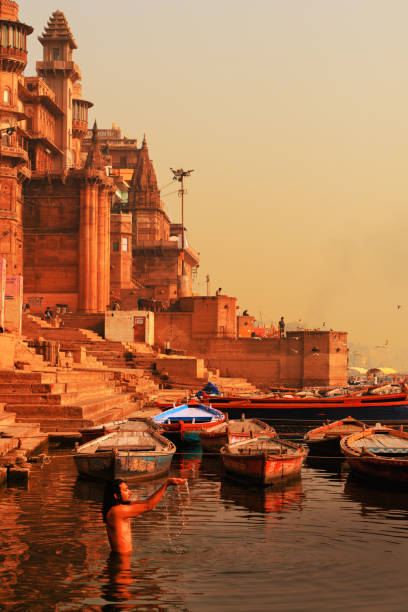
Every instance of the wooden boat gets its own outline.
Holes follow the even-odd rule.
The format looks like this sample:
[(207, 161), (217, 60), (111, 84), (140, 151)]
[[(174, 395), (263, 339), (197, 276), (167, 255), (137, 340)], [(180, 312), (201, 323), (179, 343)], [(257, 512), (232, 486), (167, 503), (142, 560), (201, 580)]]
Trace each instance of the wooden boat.
[(129, 418), (110, 422), (80, 429), (81, 436), (83, 444), (89, 441), (115, 431), (139, 430), (137, 423), (142, 422), (147, 423), (147, 426), (160, 432), (160, 427), (154, 423), (152, 419), (140, 417), (131, 417)]
[(200, 443), (200, 434), (209, 427), (217, 423), (222, 423), (226, 418), (224, 413), (209, 406), (206, 406), (194, 401), (178, 406), (154, 416), (152, 421), (161, 426), (164, 435), (178, 444), (195, 444)]
[(304, 441), (309, 447), (313, 455), (318, 456), (341, 456), (340, 445), (340, 439), (355, 432), (362, 431), (369, 426), (349, 416), (347, 418), (332, 422), (327, 422), (321, 426), (308, 431), (304, 436)]
[(352, 470), (355, 474), (375, 482), (402, 485), (408, 486), (408, 433), (378, 424), (375, 426), (340, 439), (340, 448)]
[[(349, 415), (363, 421), (377, 421), (391, 420), (399, 422), (408, 419), (408, 393), (404, 391), (399, 393), (373, 394), (367, 391), (366, 393), (351, 394), (325, 397), (314, 396), (308, 397), (292, 396), (288, 397), (258, 396), (247, 397), (241, 396), (230, 397), (226, 396), (211, 396), (208, 400), (212, 406), (224, 411), (228, 414), (229, 418), (239, 418), (243, 410), (249, 418), (270, 419), (318, 419), (327, 418), (331, 420), (343, 419)], [(164, 409), (169, 404), (163, 403), (157, 405)], [(202, 403), (207, 404), (207, 400), (203, 399)]]
[(276, 436), (276, 432), (274, 428), (270, 426), (258, 419), (245, 419), (244, 415), (240, 420), (227, 420), (221, 423), (212, 425), (200, 433), (201, 442), (203, 449), (209, 452), (218, 452), (222, 446), (243, 440), (258, 437), (264, 435), (268, 435), (272, 437)]
[(230, 477), (250, 480), (264, 486), (280, 484), (295, 478), (299, 476), (304, 461), (308, 452), (307, 448), (293, 443), (268, 436), (262, 436), (257, 438), (245, 440), (224, 446), (220, 450), (225, 474)]
[(79, 475), (89, 478), (101, 480), (110, 480), (116, 478), (122, 478), (133, 481), (143, 481), (162, 477), (168, 473), (176, 447), (172, 442), (144, 423), (140, 422), (137, 430), (115, 431), (76, 447), (73, 457)]

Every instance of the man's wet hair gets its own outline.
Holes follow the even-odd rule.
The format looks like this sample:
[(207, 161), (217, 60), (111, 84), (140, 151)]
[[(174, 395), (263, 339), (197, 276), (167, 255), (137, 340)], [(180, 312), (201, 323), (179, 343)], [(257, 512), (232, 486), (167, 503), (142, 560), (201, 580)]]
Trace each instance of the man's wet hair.
[[(115, 480), (107, 482), (105, 487), (104, 494), (102, 512), (103, 518), (103, 522), (106, 522), (106, 516), (109, 511), (113, 506), (118, 505), (122, 503), (121, 496), (120, 485), (125, 482), (123, 479), (115, 479)], [(119, 497), (115, 497), (116, 494)]]

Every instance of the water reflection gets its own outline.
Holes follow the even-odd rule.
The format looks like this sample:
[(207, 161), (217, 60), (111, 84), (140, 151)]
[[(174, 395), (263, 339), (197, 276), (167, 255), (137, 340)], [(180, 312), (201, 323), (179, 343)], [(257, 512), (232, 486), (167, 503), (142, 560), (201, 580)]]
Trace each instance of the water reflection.
[(379, 510), (398, 510), (403, 511), (404, 515), (408, 518), (408, 491), (400, 491), (393, 489), (382, 489), (374, 487), (370, 484), (357, 479), (350, 474), (344, 486), (344, 493), (345, 497), (359, 504), (361, 508), (361, 514), (364, 516), (375, 513)]
[[(408, 494), (373, 489), (338, 472), (330, 461), (315, 468), (308, 464), (302, 471), (302, 478), (281, 488), (260, 488), (223, 480), (219, 457), (202, 455), (201, 449), (192, 449), (174, 457), (171, 474), (188, 478), (189, 488), (171, 487), (155, 509), (132, 520), (133, 554), (129, 557), (111, 555), (101, 515), (101, 506), (104, 484), (78, 479), (71, 457), (60, 457), (42, 469), (33, 465), (30, 491), (11, 489), (0, 490), (0, 609), (69, 611), (76, 610), (193, 610), (197, 612), (254, 610), (254, 592), (257, 612), (273, 610), (338, 610), (346, 608), (405, 610), (408, 591), (402, 560), (408, 541)], [(160, 480), (130, 487), (136, 496), (142, 497), (150, 494), (160, 486)]]
[(200, 476), (212, 481), (219, 481), (223, 479), (223, 467), (221, 457), (219, 453), (209, 454), (205, 453), (203, 456), (201, 467)]
[(196, 478), (199, 476), (200, 468), (203, 456), (203, 451), (201, 446), (197, 446), (185, 452), (181, 451), (176, 454), (173, 460), (172, 468), (178, 467), (179, 472), (179, 476), (187, 478)]
[(304, 498), (302, 483), (301, 478), (281, 487), (276, 487), (262, 488), (241, 486), (227, 481), (222, 482), (221, 487), (221, 496), (225, 503), (227, 509), (231, 503), (245, 508), (251, 511), (259, 513), (278, 513), (294, 509), (301, 510)]
[(307, 456), (306, 464), (310, 467), (330, 473), (343, 475), (349, 471), (349, 469), (345, 460), (344, 457), (315, 457)]
[(157, 610), (162, 608), (157, 606), (157, 602), (165, 595), (154, 575), (154, 571), (149, 565), (149, 560), (145, 559), (138, 561), (133, 561), (131, 555), (126, 555), (115, 553), (111, 553), (106, 564), (103, 577), (106, 578), (102, 591), (102, 596), (107, 602), (102, 608), (102, 610), (132, 610), (139, 609), (139, 606), (143, 606), (143, 609), (153, 609)]
[(92, 500), (98, 503), (102, 504), (105, 484), (102, 482), (87, 480), (78, 476), (75, 483), (73, 492), (74, 498), (85, 500)]

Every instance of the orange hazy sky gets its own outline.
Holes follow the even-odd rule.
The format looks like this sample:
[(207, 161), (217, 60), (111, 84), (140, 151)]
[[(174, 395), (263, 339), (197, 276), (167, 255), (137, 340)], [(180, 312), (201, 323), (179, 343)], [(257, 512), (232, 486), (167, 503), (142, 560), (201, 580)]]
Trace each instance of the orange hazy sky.
[(406, 68), (408, 61), (408, 2), (401, 0), (180, 0), (40, 0), (20, 0), (20, 19), (36, 28), (29, 42), (30, 62), (25, 74), (34, 74), (34, 61), (40, 57), (41, 47), (36, 39), (54, 9), (64, 11), (79, 48), (74, 55), (83, 72), (83, 97), (94, 102), (89, 119), (106, 128), (115, 122), (127, 137), (147, 138), (166, 209), (174, 221), (180, 221), (180, 203), (169, 167), (196, 170), (186, 182), (185, 218), (190, 244), (202, 255), (195, 291), (206, 294), (205, 276), (209, 273), (212, 293), (219, 286), (259, 319), (276, 322), (283, 314), (288, 321), (349, 332), (349, 341), (371, 345), (386, 345), (403, 356), (408, 342), (408, 290), (406, 278), (408, 210), (407, 201), (408, 86)]

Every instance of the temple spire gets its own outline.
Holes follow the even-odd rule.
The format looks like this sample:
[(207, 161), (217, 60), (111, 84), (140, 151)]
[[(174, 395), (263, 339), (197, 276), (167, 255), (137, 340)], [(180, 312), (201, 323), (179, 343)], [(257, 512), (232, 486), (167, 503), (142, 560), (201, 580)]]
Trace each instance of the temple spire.
[(49, 19), (42, 35), (37, 39), (42, 43), (49, 41), (67, 41), (72, 49), (77, 49), (77, 46), (65, 16), (61, 11), (56, 10)]
[(105, 166), (105, 161), (98, 142), (98, 132), (97, 123), (95, 119), (92, 131), (92, 139), (85, 164), (85, 169), (91, 170), (104, 170)]

